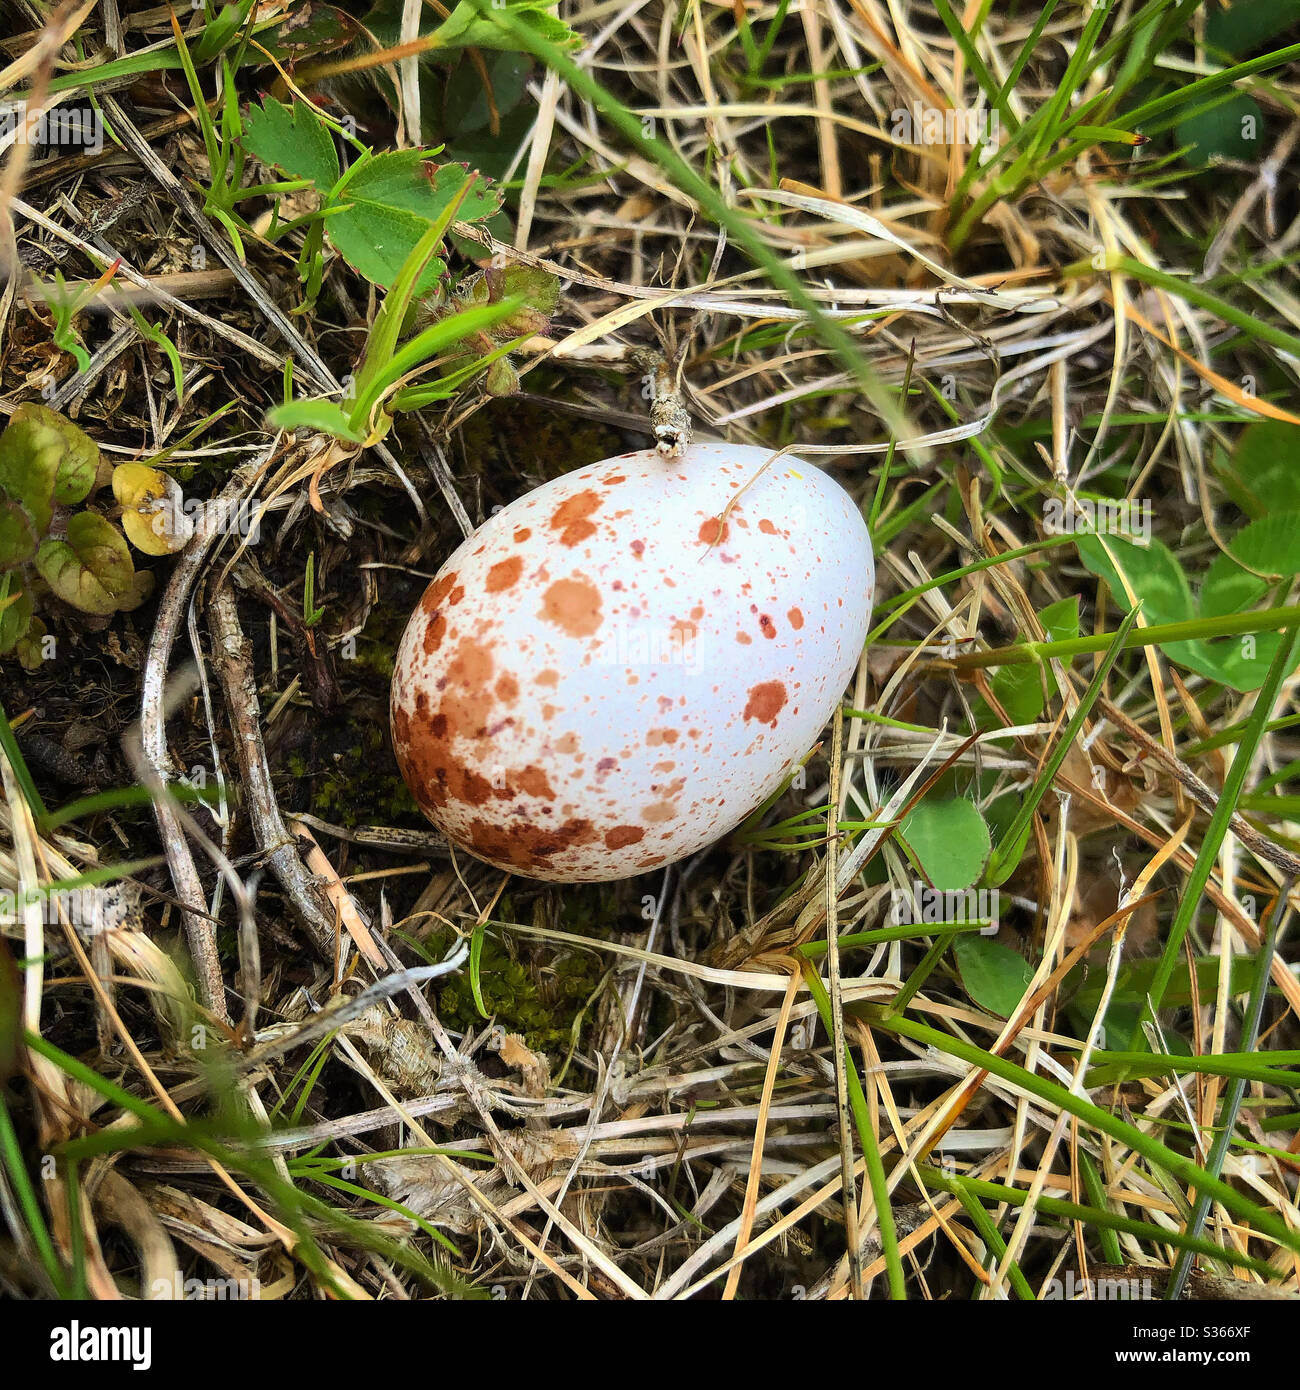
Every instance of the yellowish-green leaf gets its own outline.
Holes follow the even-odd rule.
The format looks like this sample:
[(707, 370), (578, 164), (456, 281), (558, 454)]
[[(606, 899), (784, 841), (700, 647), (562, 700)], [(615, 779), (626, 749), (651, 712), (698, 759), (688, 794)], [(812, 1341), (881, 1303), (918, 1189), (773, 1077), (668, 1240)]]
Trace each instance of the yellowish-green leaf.
[(26, 508), (19, 502), (0, 497), (0, 571), (12, 569), (30, 560), (35, 553), (37, 538), (32, 518)]
[(17, 408), (0, 438), (0, 487), (9, 497), (24, 504), (39, 536), (49, 531), (54, 504), (67, 505), (83, 500), (94, 486), (99, 460), (98, 446), (81, 429), (48, 407), (28, 402)]
[(184, 547), (193, 532), (193, 523), (185, 513), (183, 492), (176, 480), (159, 469), (135, 462), (120, 464), (114, 470), (112, 481), (114, 496), (123, 509), (122, 526), (127, 538), (136, 549), (154, 557), (175, 553)]
[(102, 517), (90, 511), (73, 516), (68, 522), (66, 538), (48, 538), (39, 548), (36, 559), (37, 570), (59, 598), (84, 612), (105, 616), (119, 610), (121, 600), (131, 592), (135, 574), (129, 549), (121, 533)]

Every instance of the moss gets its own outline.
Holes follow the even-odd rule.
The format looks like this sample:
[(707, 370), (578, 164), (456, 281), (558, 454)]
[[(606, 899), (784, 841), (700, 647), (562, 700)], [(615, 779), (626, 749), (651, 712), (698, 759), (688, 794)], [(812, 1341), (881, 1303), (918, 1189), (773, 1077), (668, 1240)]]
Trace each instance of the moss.
[[(541, 946), (519, 955), (513, 943), (487, 934), (484, 939), (479, 966), (479, 985), (487, 1014), (508, 1031), (520, 1035), (529, 1048), (559, 1057), (568, 1052), (575, 1023), (600, 982), (603, 966), (594, 953)], [(447, 1025), (457, 1031), (479, 1030), (485, 1022), (477, 1008), (467, 971), (443, 988), (439, 995), (439, 1015)], [(450, 936), (432, 937), (425, 943), (431, 960), (440, 960), (450, 946)]]
[[(624, 452), (629, 446), (621, 432), (605, 424), (569, 415), (559, 410), (508, 397), (484, 407), (468, 420), (462, 430), (465, 456), (485, 483), (485, 504), (505, 502), (526, 489), (520, 480), (546, 481), (593, 462)], [(486, 488), (493, 479), (510, 479), (514, 485), (508, 494), (487, 496)], [(530, 380), (528, 389), (542, 393), (546, 383)]]

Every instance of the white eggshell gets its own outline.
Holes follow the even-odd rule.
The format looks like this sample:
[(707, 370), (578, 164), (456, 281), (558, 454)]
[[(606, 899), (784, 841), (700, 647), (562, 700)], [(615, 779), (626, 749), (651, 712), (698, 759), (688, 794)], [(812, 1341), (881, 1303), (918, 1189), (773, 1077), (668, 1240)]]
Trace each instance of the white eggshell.
[(636, 875), (689, 855), (727, 834), (767, 797), (816, 742), (855, 669), (867, 632), (874, 589), (873, 555), (864, 521), (850, 497), (827, 474), (797, 458), (757, 447), (695, 443), (681, 460), (666, 461), (651, 449), (607, 459), (545, 484), (496, 513), (453, 553), (421, 599), (399, 646), (390, 697), (394, 744), (405, 779), (423, 811), (453, 842), (502, 869), (552, 881), (602, 881)]

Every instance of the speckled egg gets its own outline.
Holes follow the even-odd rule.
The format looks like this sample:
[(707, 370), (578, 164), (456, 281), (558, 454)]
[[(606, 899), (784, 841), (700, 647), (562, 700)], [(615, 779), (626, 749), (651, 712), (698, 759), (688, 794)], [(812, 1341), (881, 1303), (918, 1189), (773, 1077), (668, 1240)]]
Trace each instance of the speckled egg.
[(874, 589), (873, 555), (864, 520), (845, 490), (812, 464), (758, 447), (697, 443), (675, 462), (648, 450), (601, 461), (543, 485), (497, 512), (455, 551), (426, 591), (399, 644), (390, 696), (394, 745), (405, 780), (425, 814), (453, 843), (503, 869), (554, 882), (602, 881), (638, 875), (698, 851), (732, 830), (773, 791), (816, 742), (855, 670), (867, 632)]

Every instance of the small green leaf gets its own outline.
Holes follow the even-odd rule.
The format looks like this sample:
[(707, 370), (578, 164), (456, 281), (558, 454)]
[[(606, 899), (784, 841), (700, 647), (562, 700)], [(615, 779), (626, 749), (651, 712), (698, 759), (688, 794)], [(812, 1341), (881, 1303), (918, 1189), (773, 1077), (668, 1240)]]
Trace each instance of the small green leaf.
[(1083, 564), (1096, 576), (1106, 580), (1117, 605), (1127, 612), (1129, 601), (1120, 573), (1126, 577), (1135, 597), (1143, 602), (1142, 614), (1147, 623), (1160, 624), (1187, 621), (1195, 616), (1189, 583), (1177, 559), (1164, 543), (1154, 539), (1145, 547), (1115, 536), (1079, 535), (1076, 546)]
[(272, 408), (267, 415), (268, 422), (275, 428), (284, 430), (313, 429), (352, 443), (364, 443), (365, 435), (352, 429), (345, 412), (338, 403), (322, 398), (312, 398), (286, 403)]
[(344, 48), (358, 40), (360, 26), (357, 20), (335, 6), (307, 0), (307, 3), (294, 6), (290, 15), (270, 36), (262, 36), (268, 52), (278, 59), (295, 61)]
[(1300, 427), (1280, 421), (1261, 421), (1243, 429), (1229, 460), (1220, 460), (1218, 466), (1225, 486), (1234, 500), (1249, 516), (1259, 518), (1272, 512), (1300, 510), (1300, 471), (1295, 464), (1300, 451)]
[[(991, 678), (990, 684), (994, 694), (1006, 712), (1013, 725), (1027, 724), (1037, 719), (1046, 702), (1042, 668), (1035, 664), (999, 667)], [(1065, 640), (1079, 636), (1078, 596), (1074, 595), (1045, 607), (1038, 616), (1049, 641)]]
[(332, 134), (306, 102), (295, 102), (291, 107), (267, 96), (262, 106), (250, 105), (244, 124), (243, 145), (265, 163), (276, 165), (294, 178), (307, 178), (325, 195), (340, 178), (339, 161)]
[(970, 999), (982, 1008), (1001, 1018), (1010, 1017), (1020, 1003), (1033, 977), (1033, 970), (1025, 959), (1016, 952), (989, 937), (970, 932), (958, 934), (953, 943), (953, 952), (962, 983)]
[[(462, 0), (436, 33), (443, 48), (468, 47), (514, 51), (519, 49), (519, 42), (508, 29), (489, 16), (482, 15), (476, 7)], [(548, 42), (561, 48), (573, 47), (580, 42), (579, 36), (554, 14), (546, 0), (505, 0), (499, 5), (494, 0), (493, 8), (508, 12), (513, 19), (524, 24)]]
[(1217, 50), (1234, 57), (1242, 57), (1300, 20), (1300, 0), (1235, 0), (1230, 6), (1208, 6), (1205, 11), (1205, 40), (1207, 48), (1213, 52)]
[[(1156, 957), (1124, 963), (1116, 974), (1112, 998), (1115, 1004), (1143, 1004), (1161, 963)], [(1071, 1002), (1086, 1011), (1090, 1017), (1095, 1013), (1107, 982), (1104, 972), (1092, 971), (1082, 976)], [(1180, 1007), (1192, 1003), (1191, 975), (1186, 960), (1180, 960), (1170, 977), (1162, 1002), (1165, 1007)], [(1213, 997), (1216, 990), (1220, 960), (1218, 956), (1209, 955), (1196, 958), (1196, 975), (1200, 997), (1204, 1000)], [(1236, 955), (1231, 961), (1229, 995), (1239, 995), (1249, 987), (1253, 957)]]
[(9, 653), (27, 633), (32, 623), (33, 604), (29, 593), (19, 589), (17, 576), (10, 574), (0, 574), (0, 655)]
[(98, 447), (79, 427), (45, 406), (28, 402), (16, 408), (0, 439), (0, 489), (24, 505), (40, 537), (49, 530), (54, 504), (67, 505), (84, 500), (95, 482), (100, 457)]
[(1201, 617), (1224, 616), (1248, 610), (1257, 604), (1269, 590), (1267, 581), (1242, 569), (1230, 555), (1220, 552), (1214, 559), (1202, 582), (1198, 598)]
[[(479, 66), (463, 57), (447, 80), (443, 102), (445, 135), (459, 152), (459, 137), (483, 129), (489, 125), (492, 113), (487, 89)], [(490, 94), (498, 119), (516, 108), (524, 98), (533, 61), (531, 56), (514, 52), (499, 52), (488, 57), (485, 64)]]
[(1229, 553), (1241, 566), (1259, 575), (1278, 577), (1300, 574), (1300, 511), (1282, 511), (1272, 513), (1248, 524), (1228, 542)]
[(117, 611), (121, 600), (131, 594), (135, 574), (128, 546), (121, 533), (102, 517), (92, 512), (84, 512), (69, 518), (66, 539), (48, 539), (41, 544), (36, 557), (36, 568), (57, 596), (81, 611), (104, 616)]
[(485, 1004), (481, 985), (482, 975), (482, 954), (487, 924), (481, 922), (475, 925), (471, 940), (468, 968), (468, 977), (475, 1006), (480, 1016), (485, 1019), (491, 1016)]
[(39, 668), (45, 659), (46, 654), (43, 649), (43, 640), (47, 631), (45, 625), (39, 617), (31, 617), (28, 628), (19, 636), (14, 646), (14, 652), (21, 664), (26, 670), (33, 671)]
[(989, 830), (977, 806), (963, 796), (947, 800), (924, 799), (914, 807), (899, 827), (898, 834), (934, 888), (944, 891), (964, 890), (974, 884), (984, 869), (992, 845)]
[[(365, 161), (337, 194), (342, 208), (328, 219), (326, 230), (332, 243), (354, 269), (383, 288), (392, 287), (404, 263), (432, 222), (436, 221), (460, 193), (471, 174), (462, 164), (437, 164), (421, 149), (383, 153)], [(501, 191), (479, 176), (467, 192), (457, 214), (459, 221), (474, 222), (492, 216), (501, 205)], [(436, 256), (429, 261), (416, 288), (419, 295), (429, 294), (446, 271), (446, 264)]]
[(0, 571), (12, 569), (29, 561), (36, 552), (37, 536), (30, 514), (19, 502), (0, 497)]
[(1213, 160), (1252, 161), (1261, 150), (1265, 122), (1262, 110), (1254, 99), (1244, 92), (1233, 92), (1225, 101), (1201, 111), (1194, 110), (1176, 125), (1175, 139), (1177, 146), (1192, 146), (1185, 157), (1188, 164), (1207, 165)]

